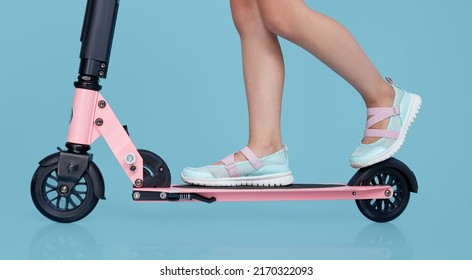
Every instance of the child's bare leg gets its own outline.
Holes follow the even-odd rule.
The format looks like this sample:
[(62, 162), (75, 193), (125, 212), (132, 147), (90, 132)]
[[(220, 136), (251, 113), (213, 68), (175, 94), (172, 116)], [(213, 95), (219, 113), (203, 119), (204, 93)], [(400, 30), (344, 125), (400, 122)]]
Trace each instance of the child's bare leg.
[[(240, 35), (242, 48), (243, 68), (249, 114), (249, 139), (248, 146), (253, 150), (256, 155), (260, 157), (268, 155), (280, 150), (283, 146), (281, 138), (280, 125), (281, 106), (284, 77), (284, 66), (282, 54), (277, 37), (267, 29), (260, 14), (258, 5), (256, 0), (231, 0), (231, 9), (235, 26)], [(236, 161), (246, 160), (244, 156), (239, 153), (236, 156)]]
[[(307, 7), (303, 0), (257, 0), (262, 17), (267, 28), (272, 32), (302, 47), (318, 58), (352, 85), (361, 95), (367, 107), (389, 107), (393, 105), (394, 89), (384, 81), (374, 66), (349, 31), (336, 21)], [(388, 123), (387, 119), (371, 127), (385, 129)], [(366, 144), (374, 142), (379, 138), (366, 138), (361, 141)]]
[(280, 128), (281, 103), (284, 78), (284, 67), (282, 54), (277, 37), (267, 29), (260, 14), (257, 0), (230, 0), (231, 9), (235, 25), (240, 35), (242, 48), (243, 68), (249, 114), (249, 138), (248, 145), (235, 155), (231, 154), (215, 164), (196, 168), (190, 167), (184, 168), (181, 174), (182, 180), (187, 183), (208, 186), (238, 186), (242, 185), (259, 186), (283, 186), (291, 184), (294, 180), (289, 167), (287, 153), (282, 144)]

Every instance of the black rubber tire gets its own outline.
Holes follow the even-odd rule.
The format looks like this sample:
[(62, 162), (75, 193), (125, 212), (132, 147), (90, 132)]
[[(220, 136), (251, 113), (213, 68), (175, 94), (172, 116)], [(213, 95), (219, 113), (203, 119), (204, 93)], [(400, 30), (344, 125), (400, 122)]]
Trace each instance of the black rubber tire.
[(410, 180), (401, 169), (402, 164), (398, 165), (395, 158), (390, 161), (382, 162), (362, 170), (352, 178), (349, 184), (353, 186), (372, 185), (388, 185), (392, 186), (393, 194), (389, 199), (376, 199), (356, 200), (356, 204), (361, 213), (367, 218), (373, 221), (383, 223), (391, 221), (400, 216), (406, 208), (409, 202), (411, 186), (409, 186)]
[(103, 188), (103, 185), (97, 186), (103, 182), (100, 171), (94, 162), (90, 162), (89, 166), (79, 181), (67, 195), (60, 195), (58, 189), (57, 173), (58, 167), (57, 163), (47, 166), (39, 166), (33, 176), (30, 189), (33, 202), (37, 209), (46, 217), (54, 221), (62, 223), (68, 223), (77, 221), (82, 219), (92, 212), (99, 200), (94, 194), (94, 188)]

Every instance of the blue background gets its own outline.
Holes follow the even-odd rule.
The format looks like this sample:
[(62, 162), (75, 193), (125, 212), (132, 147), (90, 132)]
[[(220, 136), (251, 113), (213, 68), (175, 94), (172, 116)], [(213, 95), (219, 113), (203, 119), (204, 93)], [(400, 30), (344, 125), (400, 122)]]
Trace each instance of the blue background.
[[(367, 1), (307, 1), (308, 5), (340, 21), (354, 34), (383, 75), (391, 75), (399, 85), (422, 96), (423, 107), (403, 148), (396, 156), (410, 166), (418, 177), (420, 193), (412, 196), (405, 213), (390, 224), (375, 224), (363, 217), (352, 201), (260, 203), (225, 203), (209, 205), (197, 203), (165, 204), (136, 204), (131, 201), (131, 185), (102, 139), (93, 145), (94, 158), (106, 180), (106, 197), (87, 218), (74, 224), (57, 224), (46, 219), (35, 208), (29, 195), (30, 181), (39, 160), (65, 143), (72, 101), (73, 87), (78, 68), (79, 40), (86, 0), (2, 1), (0, 12), (0, 106), (1, 148), (0, 173), (3, 180), (0, 202), (0, 259), (472, 259), (472, 187), (469, 180), (472, 136), (470, 123), (472, 42), (471, 1), (462, 0), (440, 1)], [(103, 93), (122, 122), (128, 125), (133, 140), (138, 147), (151, 150), (162, 156), (171, 168), (174, 183), (180, 183), (179, 172), (184, 167), (211, 163), (244, 146), (247, 140), (247, 113), (241, 69), (239, 39), (232, 23), (228, 0), (183, 1), (122, 0), (120, 7), (108, 79), (102, 81)], [(300, 48), (282, 40), (286, 64), (286, 82), (283, 112), (283, 134), (290, 151), (292, 169), (298, 182), (347, 182), (355, 171), (348, 165), (348, 157), (363, 134), (365, 112), (360, 97), (350, 86), (313, 57)]]

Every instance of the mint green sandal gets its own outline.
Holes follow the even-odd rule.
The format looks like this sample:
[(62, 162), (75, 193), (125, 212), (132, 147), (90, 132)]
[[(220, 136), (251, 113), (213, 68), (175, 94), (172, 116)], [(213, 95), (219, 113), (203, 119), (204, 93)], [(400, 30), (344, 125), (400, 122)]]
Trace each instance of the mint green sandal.
[[(401, 147), (405, 140), (409, 128), (415, 119), (420, 109), (422, 101), (420, 96), (403, 90), (395, 85), (391, 79), (387, 76), (387, 80), (395, 91), (395, 98), (393, 108), (384, 107), (368, 108), (368, 115), (372, 116), (367, 122), (365, 133), (365, 137), (378, 137), (382, 138), (371, 144), (364, 144), (360, 143), (351, 156), (350, 161), (353, 168), (363, 168), (385, 160), (393, 156)], [(389, 117), (389, 123), (386, 129), (370, 129), (371, 126)]]
[(181, 177), (183, 181), (189, 184), (204, 186), (269, 186), (284, 186), (292, 184), (294, 181), (289, 165), (288, 160), (287, 148), (285, 147), (277, 152), (262, 158), (258, 158), (248, 147), (244, 147), (241, 152), (247, 159), (247, 161), (235, 162), (233, 153), (222, 160), (223, 165), (212, 165), (196, 168), (188, 167), (183, 169), (181, 173)]

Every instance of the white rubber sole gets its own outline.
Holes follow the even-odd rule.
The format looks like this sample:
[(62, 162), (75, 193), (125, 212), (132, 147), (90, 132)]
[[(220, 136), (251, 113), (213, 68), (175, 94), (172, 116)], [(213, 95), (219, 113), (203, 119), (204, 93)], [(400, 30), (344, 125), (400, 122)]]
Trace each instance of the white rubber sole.
[(273, 187), (286, 186), (291, 184), (295, 181), (290, 171), (285, 173), (281, 173), (262, 176), (244, 177), (225, 178), (217, 179), (202, 179), (188, 178), (182, 175), (181, 173), (181, 177), (184, 182), (189, 184), (201, 186), (216, 187), (220, 186), (223, 187), (253, 186), (258, 187), (258, 186), (265, 187)]
[(408, 109), (408, 113), (406, 121), (404, 125), (402, 126), (398, 140), (388, 149), (383, 153), (380, 154), (376, 157), (366, 162), (362, 163), (355, 163), (351, 162), (351, 166), (355, 168), (363, 168), (386, 160), (391, 157), (397, 152), (399, 151), (405, 140), (408, 130), (414, 121), (418, 114), (421, 107), (422, 101), (420, 96), (416, 94), (411, 94), (412, 101)]

